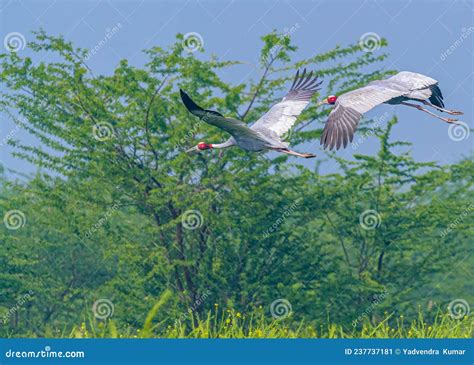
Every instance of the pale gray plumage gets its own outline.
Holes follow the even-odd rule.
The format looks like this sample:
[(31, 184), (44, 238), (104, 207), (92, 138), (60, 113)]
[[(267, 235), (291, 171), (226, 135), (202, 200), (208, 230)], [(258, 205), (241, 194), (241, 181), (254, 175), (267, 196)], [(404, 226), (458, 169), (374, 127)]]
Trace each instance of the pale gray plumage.
[(297, 72), (292, 85), (288, 93), (280, 102), (276, 104), (250, 127), (243, 122), (236, 119), (225, 117), (217, 112), (203, 109), (193, 102), (185, 92), (181, 90), (181, 97), (185, 105), (190, 112), (200, 118), (207, 123), (215, 126), (229, 133), (232, 137), (223, 144), (213, 145), (213, 148), (222, 148), (229, 147), (236, 144), (244, 150), (253, 151), (260, 151), (270, 149), (288, 151), (288, 143), (282, 141), (280, 137), (294, 125), (298, 116), (308, 104), (320, 85), (317, 76), (313, 76), (313, 71), (306, 75), (306, 68), (301, 75)]
[(427, 76), (416, 73), (404, 71), (384, 80), (373, 81), (366, 86), (346, 93), (338, 96), (334, 107), (329, 116), (322, 134), (320, 142), (325, 148), (338, 150), (341, 146), (346, 147), (348, 143), (353, 140), (354, 134), (362, 115), (381, 103), (395, 104), (399, 104), (404, 101), (409, 100), (415, 100), (424, 101), (428, 99), (434, 105), (440, 108), (444, 108), (443, 98), (437, 81)]
[(293, 83), (286, 96), (278, 103), (271, 107), (269, 111), (262, 116), (250, 127), (255, 130), (270, 131), (280, 137), (288, 131), (295, 123), (297, 118), (309, 103), (312, 97), (322, 82), (318, 82), (317, 76), (313, 78), (313, 71), (305, 79), (306, 70), (304, 70), (300, 78), (298, 70)]

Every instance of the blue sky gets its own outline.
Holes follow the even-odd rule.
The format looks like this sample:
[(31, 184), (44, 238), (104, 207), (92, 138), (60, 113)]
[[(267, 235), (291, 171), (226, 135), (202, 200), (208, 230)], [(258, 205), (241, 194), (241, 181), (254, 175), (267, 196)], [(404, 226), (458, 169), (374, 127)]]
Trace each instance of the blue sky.
[[(363, 34), (371, 32), (388, 39), (390, 56), (380, 67), (424, 73), (438, 80), (445, 97), (446, 107), (465, 111), (460, 119), (472, 127), (473, 91), (473, 4), (472, 0), (456, 1), (335, 1), (265, 1), (261, 0), (247, 1), (139, 1), (64, 1), (60, 0), (36, 1), (20, 1), (0, 0), (0, 36), (3, 40), (13, 32), (21, 33), (27, 40), (32, 38), (31, 31), (41, 27), (51, 34), (62, 34), (78, 46), (86, 48), (94, 48), (111, 28), (120, 24), (120, 29), (88, 61), (95, 73), (110, 73), (120, 60), (126, 58), (130, 63), (139, 66), (147, 60), (141, 50), (157, 45), (165, 46), (174, 42), (176, 33), (198, 32), (203, 39), (205, 53), (198, 57), (207, 57), (214, 53), (222, 59), (246, 61), (246, 64), (237, 66), (223, 76), (230, 82), (239, 82), (248, 78), (259, 78), (261, 70), (256, 68), (261, 44), (260, 37), (274, 29), (281, 31), (296, 27), (292, 35), (293, 43), (299, 47), (295, 61), (330, 49), (337, 45), (346, 45), (357, 42)], [(384, 106), (370, 111), (366, 117), (375, 118), (396, 113), (400, 120), (394, 131), (394, 138), (414, 143), (412, 150), (417, 161), (453, 162), (472, 151), (473, 132), (468, 138), (449, 138), (448, 125), (411, 108)], [(2, 144), (0, 148), (0, 164), (18, 171), (31, 172), (36, 171), (32, 166), (11, 156), (11, 148)], [(29, 143), (36, 143), (24, 130), (14, 131), (16, 126), (4, 115), (0, 115), (0, 141), (11, 135)], [(373, 153), (377, 147), (375, 137), (368, 137), (357, 149), (357, 153)], [(323, 157), (318, 145), (299, 147)], [(348, 148), (339, 154), (348, 157), (354, 153), (354, 149)], [(19, 52), (27, 56), (30, 51), (26, 48)]]

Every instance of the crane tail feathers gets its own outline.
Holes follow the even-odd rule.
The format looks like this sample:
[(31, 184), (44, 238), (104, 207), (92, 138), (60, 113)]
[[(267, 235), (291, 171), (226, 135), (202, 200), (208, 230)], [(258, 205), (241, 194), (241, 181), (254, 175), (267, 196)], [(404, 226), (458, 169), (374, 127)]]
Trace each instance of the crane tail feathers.
[(432, 94), (429, 98), (429, 100), (432, 104), (441, 108), (444, 108), (444, 105), (443, 96), (440, 89), (438, 85), (436, 84), (437, 85), (432, 85), (430, 88)]

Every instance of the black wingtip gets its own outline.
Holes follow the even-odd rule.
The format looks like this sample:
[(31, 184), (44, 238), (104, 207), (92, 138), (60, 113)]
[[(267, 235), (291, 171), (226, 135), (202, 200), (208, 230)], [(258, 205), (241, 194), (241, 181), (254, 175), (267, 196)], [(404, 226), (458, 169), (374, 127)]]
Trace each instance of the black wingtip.
[(196, 104), (188, 95), (186, 92), (184, 92), (180, 87), (180, 95), (183, 102), (183, 103), (190, 112), (193, 113), (193, 112), (203, 110), (203, 109)]
[(180, 88), (180, 95), (182, 100), (185, 105), (186, 105), (189, 100), (193, 101), (191, 99), (185, 91)]
[(319, 75), (315, 72), (312, 69), (307, 76), (307, 71), (304, 67), (301, 77), (298, 69), (293, 82), (289, 91), (293, 90), (302, 89), (316, 91), (320, 90), (320, 85), (324, 82), (319, 80)]
[(183, 102), (190, 97), (180, 88), (179, 91), (180, 89), (180, 95)]

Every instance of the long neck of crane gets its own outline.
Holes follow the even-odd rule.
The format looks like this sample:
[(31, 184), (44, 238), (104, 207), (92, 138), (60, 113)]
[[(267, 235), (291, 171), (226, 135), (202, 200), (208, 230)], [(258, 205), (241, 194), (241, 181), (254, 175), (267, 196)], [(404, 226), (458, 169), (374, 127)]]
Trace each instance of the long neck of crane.
[(230, 147), (235, 145), (235, 141), (232, 139), (230, 139), (226, 141), (226, 142), (218, 144), (212, 144), (212, 148), (215, 149), (222, 149)]

